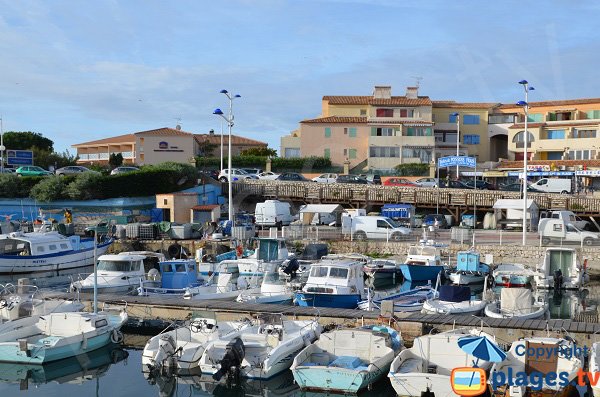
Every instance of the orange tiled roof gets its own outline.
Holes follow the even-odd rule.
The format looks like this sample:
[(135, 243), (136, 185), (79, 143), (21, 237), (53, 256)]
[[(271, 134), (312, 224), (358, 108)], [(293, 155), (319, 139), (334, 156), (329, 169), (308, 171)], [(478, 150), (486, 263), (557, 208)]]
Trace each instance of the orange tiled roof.
[[(590, 167), (600, 167), (600, 160), (531, 160), (527, 163), (532, 166), (539, 165), (551, 165), (553, 164), (558, 167), (562, 166), (569, 167), (577, 166), (582, 165), (586, 165)], [(518, 169), (523, 167), (523, 161), (501, 161), (496, 168), (503, 169), (501, 168), (512, 169)]]
[[(569, 121), (546, 123), (548, 122), (534, 123), (528, 123), (528, 128), (549, 127), (563, 127), (593, 125), (597, 126), (600, 122), (597, 120), (567, 120)], [(524, 129), (524, 123), (518, 123), (510, 126), (509, 129)]]
[[(529, 102), (529, 106), (532, 107), (555, 106), (575, 105), (580, 104), (592, 104), (596, 103), (600, 104), (600, 98), (583, 98), (579, 99), (565, 100), (545, 101), (533, 102)], [(499, 107), (504, 109), (517, 108), (522, 109), (522, 107), (515, 104), (503, 104)]]
[[(232, 135), (232, 145), (243, 146), (262, 146), (266, 147), (269, 145), (267, 143), (240, 136)], [(207, 141), (211, 144), (220, 144), (221, 140), (221, 134), (194, 134), (194, 138), (198, 143)], [(228, 141), (228, 135), (224, 135), (223, 139), (226, 144)]]
[(145, 131), (135, 133), (135, 135), (156, 136), (187, 136), (194, 134), (187, 132), (181, 130), (165, 127), (157, 129)]
[(488, 109), (496, 107), (502, 105), (499, 103), (493, 103), (475, 102), (471, 103), (467, 102), (443, 101), (436, 101), (432, 101), (432, 106), (435, 108), (455, 108), (468, 109), (483, 108)]
[(431, 106), (432, 103), (429, 97), (425, 96), (419, 96), (414, 99), (408, 98), (405, 96), (393, 96), (390, 98), (375, 98), (372, 96), (324, 96), (323, 99), (328, 101), (330, 105), (368, 105), (391, 106)]
[(314, 119), (304, 120), (299, 123), (329, 123), (333, 124), (333, 123), (356, 124), (365, 124), (367, 121), (367, 117), (363, 116), (359, 117), (347, 116), (331, 116), (327, 117), (323, 117)]
[(71, 145), (73, 147), (88, 146), (99, 145), (114, 144), (118, 144), (135, 143), (135, 134), (124, 134), (126, 135), (121, 135), (113, 137), (107, 138)]

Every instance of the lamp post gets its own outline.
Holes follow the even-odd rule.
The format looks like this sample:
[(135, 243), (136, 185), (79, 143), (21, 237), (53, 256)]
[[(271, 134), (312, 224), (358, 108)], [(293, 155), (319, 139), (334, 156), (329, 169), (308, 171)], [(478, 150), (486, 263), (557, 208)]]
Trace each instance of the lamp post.
[[(460, 146), (460, 116), (458, 112), (455, 112), (450, 115), (453, 116), (456, 118), (457, 131), (456, 154), (457, 157), (460, 156), (459, 148)], [(456, 179), (459, 180), (459, 166), (457, 163), (456, 170)]]
[(220, 146), (220, 173), (223, 169), (223, 123), (221, 120), (221, 127)]
[(223, 89), (219, 92), (226, 95), (229, 101), (229, 109), (228, 116), (225, 116), (221, 109), (218, 108), (213, 111), (213, 114), (218, 115), (224, 119), (227, 122), (228, 128), (229, 141), (228, 146), (228, 219), (231, 223), (232, 227), (234, 226), (233, 207), (232, 192), (232, 169), (231, 136), (232, 128), (234, 124), (234, 117), (232, 109), (233, 99), (242, 97), (238, 94), (231, 96), (228, 91)]
[(525, 101), (520, 101), (516, 104), (523, 107), (525, 116), (524, 125), (524, 143), (523, 178), (523, 216), (522, 227), (523, 231), (522, 238), (522, 245), (526, 246), (527, 220), (527, 174), (528, 152), (528, 111), (529, 107), (528, 102), (528, 92), (534, 90), (534, 88), (529, 86), (527, 80), (522, 80), (518, 82), (523, 86), (525, 94)]
[(3, 127), (2, 123), (3, 121), (1, 116), (0, 118), (0, 172), (3, 173), (4, 171), (4, 160), (5, 162), (4, 156), (6, 148), (5, 147), (3, 143)]

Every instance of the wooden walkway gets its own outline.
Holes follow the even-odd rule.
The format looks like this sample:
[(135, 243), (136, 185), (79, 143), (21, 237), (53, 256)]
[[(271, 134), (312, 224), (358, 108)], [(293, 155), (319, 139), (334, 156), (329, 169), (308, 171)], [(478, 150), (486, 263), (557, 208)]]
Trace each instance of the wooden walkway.
[[(521, 196), (519, 192), (454, 189), (421, 188), (369, 185), (345, 184), (323, 184), (312, 182), (293, 182), (258, 180), (233, 181), (233, 192), (237, 201), (252, 197), (258, 200), (271, 199), (279, 199), (307, 203), (330, 203), (343, 204), (360, 207), (390, 203), (408, 203), (420, 207), (436, 207), (452, 209), (458, 214), (460, 210), (471, 210), (475, 208), (490, 209), (498, 199), (517, 199)], [(534, 199), (540, 209), (567, 209), (582, 215), (598, 215), (600, 211), (600, 198), (542, 193), (528, 193), (528, 198)]]

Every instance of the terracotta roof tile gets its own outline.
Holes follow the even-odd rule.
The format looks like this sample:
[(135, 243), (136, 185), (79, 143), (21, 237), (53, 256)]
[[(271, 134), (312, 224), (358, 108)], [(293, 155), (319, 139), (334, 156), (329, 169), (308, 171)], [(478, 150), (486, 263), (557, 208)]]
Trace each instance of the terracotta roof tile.
[[(591, 167), (600, 167), (600, 160), (530, 160), (527, 164), (532, 166), (539, 165), (551, 165), (553, 164), (558, 167), (562, 166), (569, 167), (584, 165)], [(523, 165), (523, 161), (503, 161), (498, 164), (497, 169), (522, 169)]]
[(336, 116), (335, 116), (328, 116), (330, 117), (325, 117), (313, 119), (304, 120), (299, 123), (328, 123), (333, 124), (333, 123), (356, 124), (366, 124), (367, 120), (367, 117)]
[(135, 143), (136, 139), (134, 134), (124, 134), (126, 135), (121, 135), (113, 137), (97, 140), (71, 145), (73, 147), (88, 146), (99, 145), (123, 143)]
[[(232, 135), (232, 145), (243, 146), (262, 146), (266, 147), (269, 145), (267, 143), (240, 136)], [(221, 140), (221, 134), (194, 134), (194, 138), (198, 143), (207, 141), (211, 144), (220, 144)], [(224, 135), (223, 139), (226, 144), (228, 141), (228, 135)]]
[[(596, 103), (600, 104), (600, 98), (582, 98), (580, 99), (565, 100), (545, 101), (533, 102), (529, 102), (530, 107), (556, 106), (574, 105), (583, 104), (592, 104)], [(513, 108), (518, 109), (522, 109), (522, 107), (515, 104), (502, 104), (499, 108), (506, 109), (511, 109)]]
[(471, 103), (467, 102), (443, 101), (437, 101), (433, 100), (432, 103), (433, 108), (451, 108), (472, 109), (476, 109), (481, 108), (490, 109), (502, 105), (499, 103), (493, 103), (475, 102)]
[(363, 105), (396, 106), (431, 106), (432, 103), (429, 97), (425, 96), (420, 96), (415, 99), (411, 99), (404, 96), (393, 96), (389, 99), (385, 98), (375, 98), (372, 96), (324, 96), (322, 99), (328, 101), (330, 105)]
[(153, 130), (143, 131), (135, 133), (135, 135), (156, 136), (185, 136), (194, 135), (191, 133), (187, 132), (176, 129), (165, 127)]
[(221, 206), (217, 205), (196, 205), (191, 208), (192, 210), (201, 211), (211, 211), (216, 208), (218, 208)]
[[(546, 123), (548, 122), (536, 123), (528, 123), (528, 128), (548, 127), (549, 128), (560, 127), (583, 126), (598, 126), (600, 123), (598, 120), (571, 120), (563, 122), (554, 122)], [(524, 123), (518, 123), (510, 126), (509, 129), (524, 129)]]

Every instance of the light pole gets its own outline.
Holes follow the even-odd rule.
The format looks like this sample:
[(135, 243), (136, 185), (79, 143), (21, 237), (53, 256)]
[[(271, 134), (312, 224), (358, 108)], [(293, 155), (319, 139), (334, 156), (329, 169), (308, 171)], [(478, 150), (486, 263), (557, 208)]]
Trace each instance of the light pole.
[[(450, 115), (456, 118), (457, 132), (456, 153), (456, 157), (460, 156), (459, 148), (460, 146), (460, 116), (458, 112), (455, 112)], [(459, 166), (457, 162), (456, 171), (456, 179), (459, 180)]]
[(523, 169), (523, 216), (522, 227), (523, 231), (522, 238), (522, 245), (526, 246), (527, 220), (527, 174), (528, 152), (528, 111), (529, 107), (528, 102), (528, 92), (535, 89), (533, 87), (529, 87), (527, 80), (522, 80), (518, 82), (523, 86), (525, 93), (525, 101), (520, 101), (516, 104), (523, 107), (525, 115), (524, 126), (524, 146)]
[(5, 147), (3, 143), (3, 127), (2, 123), (3, 123), (2, 117), (0, 117), (0, 172), (3, 173), (4, 171), (4, 160), (5, 162), (4, 156), (6, 148)]
[(220, 146), (220, 173), (223, 169), (223, 157), (224, 159), (223, 152), (223, 123), (221, 120), (221, 127)]
[(213, 114), (221, 116), (227, 123), (228, 127), (229, 142), (228, 145), (228, 214), (228, 219), (231, 223), (232, 227), (234, 226), (233, 207), (232, 192), (232, 165), (231, 140), (231, 136), (232, 128), (234, 124), (234, 117), (232, 109), (233, 99), (242, 97), (238, 94), (231, 96), (228, 91), (223, 89), (219, 92), (226, 95), (229, 101), (229, 111), (228, 116), (225, 116), (221, 109), (218, 108), (214, 110)]

